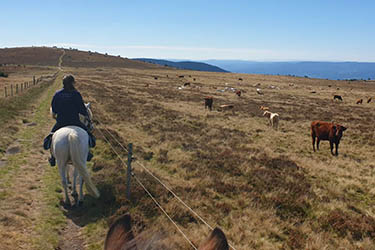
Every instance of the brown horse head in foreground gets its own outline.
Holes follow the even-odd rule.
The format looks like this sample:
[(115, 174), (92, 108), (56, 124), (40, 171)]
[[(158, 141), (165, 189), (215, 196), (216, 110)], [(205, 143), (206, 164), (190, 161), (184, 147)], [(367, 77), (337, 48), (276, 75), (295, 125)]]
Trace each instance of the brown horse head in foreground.
[[(137, 240), (134, 236), (131, 227), (131, 218), (129, 214), (125, 214), (114, 222), (110, 228), (107, 234), (105, 241), (104, 250), (137, 250)], [(221, 229), (215, 228), (212, 232), (208, 238), (198, 249), (201, 250), (228, 250), (229, 246), (225, 235)], [(139, 245), (144, 244), (148, 247), (139, 249), (159, 249), (152, 247), (153, 243), (152, 236), (151, 239), (148, 243), (142, 243)]]

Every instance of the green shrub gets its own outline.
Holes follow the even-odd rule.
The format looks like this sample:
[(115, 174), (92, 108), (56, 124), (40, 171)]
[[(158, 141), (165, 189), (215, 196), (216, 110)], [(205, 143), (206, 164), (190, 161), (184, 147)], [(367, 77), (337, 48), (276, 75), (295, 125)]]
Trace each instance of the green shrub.
[(8, 74), (5, 73), (0, 71), (0, 77), (8, 77)]

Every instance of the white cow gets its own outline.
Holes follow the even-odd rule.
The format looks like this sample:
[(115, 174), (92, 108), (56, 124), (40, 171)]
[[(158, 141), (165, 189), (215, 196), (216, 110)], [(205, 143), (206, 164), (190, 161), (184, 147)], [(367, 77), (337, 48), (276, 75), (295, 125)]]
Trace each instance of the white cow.
[(271, 111), (266, 111), (263, 113), (263, 117), (264, 116), (269, 118), (269, 123), (271, 127), (277, 130), (278, 130), (279, 118), (279, 114), (270, 112)]

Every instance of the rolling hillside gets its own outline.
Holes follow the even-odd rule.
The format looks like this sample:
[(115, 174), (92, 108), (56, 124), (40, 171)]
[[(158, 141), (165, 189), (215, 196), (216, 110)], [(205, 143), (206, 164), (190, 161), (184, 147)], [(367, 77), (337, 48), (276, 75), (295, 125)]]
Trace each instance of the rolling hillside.
[(205, 63), (201, 62), (187, 61), (174, 62), (174, 61), (155, 59), (145, 58), (136, 58), (133, 60), (137, 60), (150, 63), (157, 64), (159, 65), (172, 67), (178, 69), (193, 70), (197, 71), (218, 72), (229, 72), (227, 71), (222, 69), (222, 68)]
[(81, 51), (74, 49), (66, 49), (43, 47), (24, 47), (20, 48), (8, 48), (0, 49), (0, 64), (36, 65), (45, 66), (57, 66), (59, 62), (59, 58), (65, 49), (65, 55), (62, 66), (69, 67), (120, 67), (138, 69), (150, 69), (163, 68), (159, 66), (152, 64), (128, 59), (95, 52), (85, 51)]
[(62, 50), (56, 48), (38, 47), (23, 47), (21, 48), (6, 48), (0, 49), (0, 64), (12, 64), (29, 65), (52, 66), (58, 66), (59, 58), (62, 53)]

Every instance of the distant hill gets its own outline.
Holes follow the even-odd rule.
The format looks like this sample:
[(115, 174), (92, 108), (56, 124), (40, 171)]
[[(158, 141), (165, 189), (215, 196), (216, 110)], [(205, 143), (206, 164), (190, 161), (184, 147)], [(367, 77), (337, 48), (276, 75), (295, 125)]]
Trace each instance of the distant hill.
[(58, 64), (59, 58), (62, 53), (62, 50), (52, 48), (40, 47), (20, 47), (16, 48), (6, 48), (0, 49), (0, 64), (15, 64), (30, 65), (53, 66), (57, 66)]
[(137, 60), (150, 63), (166, 66), (173, 67), (179, 69), (194, 70), (198, 71), (219, 72), (229, 72), (227, 71), (222, 69), (222, 68), (205, 63), (201, 62), (189, 61), (181, 61), (177, 62), (166, 60), (157, 59), (143, 58), (134, 58), (134, 60)]
[(0, 49), (0, 64), (12, 64), (31, 65), (54, 66), (58, 66), (59, 58), (65, 49), (65, 54), (62, 66), (71, 67), (120, 67), (131, 68), (146, 69), (161, 68), (160, 66), (129, 59), (118, 56), (114, 56), (88, 51), (82, 51), (75, 49), (66, 49), (53, 47), (20, 47), (16, 48), (6, 48)]
[(313, 78), (319, 78), (336, 80), (337, 79), (363, 79), (367, 80), (368, 78), (375, 79), (375, 63), (355, 62), (277, 62), (259, 62), (251, 61), (229, 60), (207, 60), (203, 62), (212, 64), (232, 72), (239, 73), (261, 74), (280, 75), (284, 75), (305, 76)]

